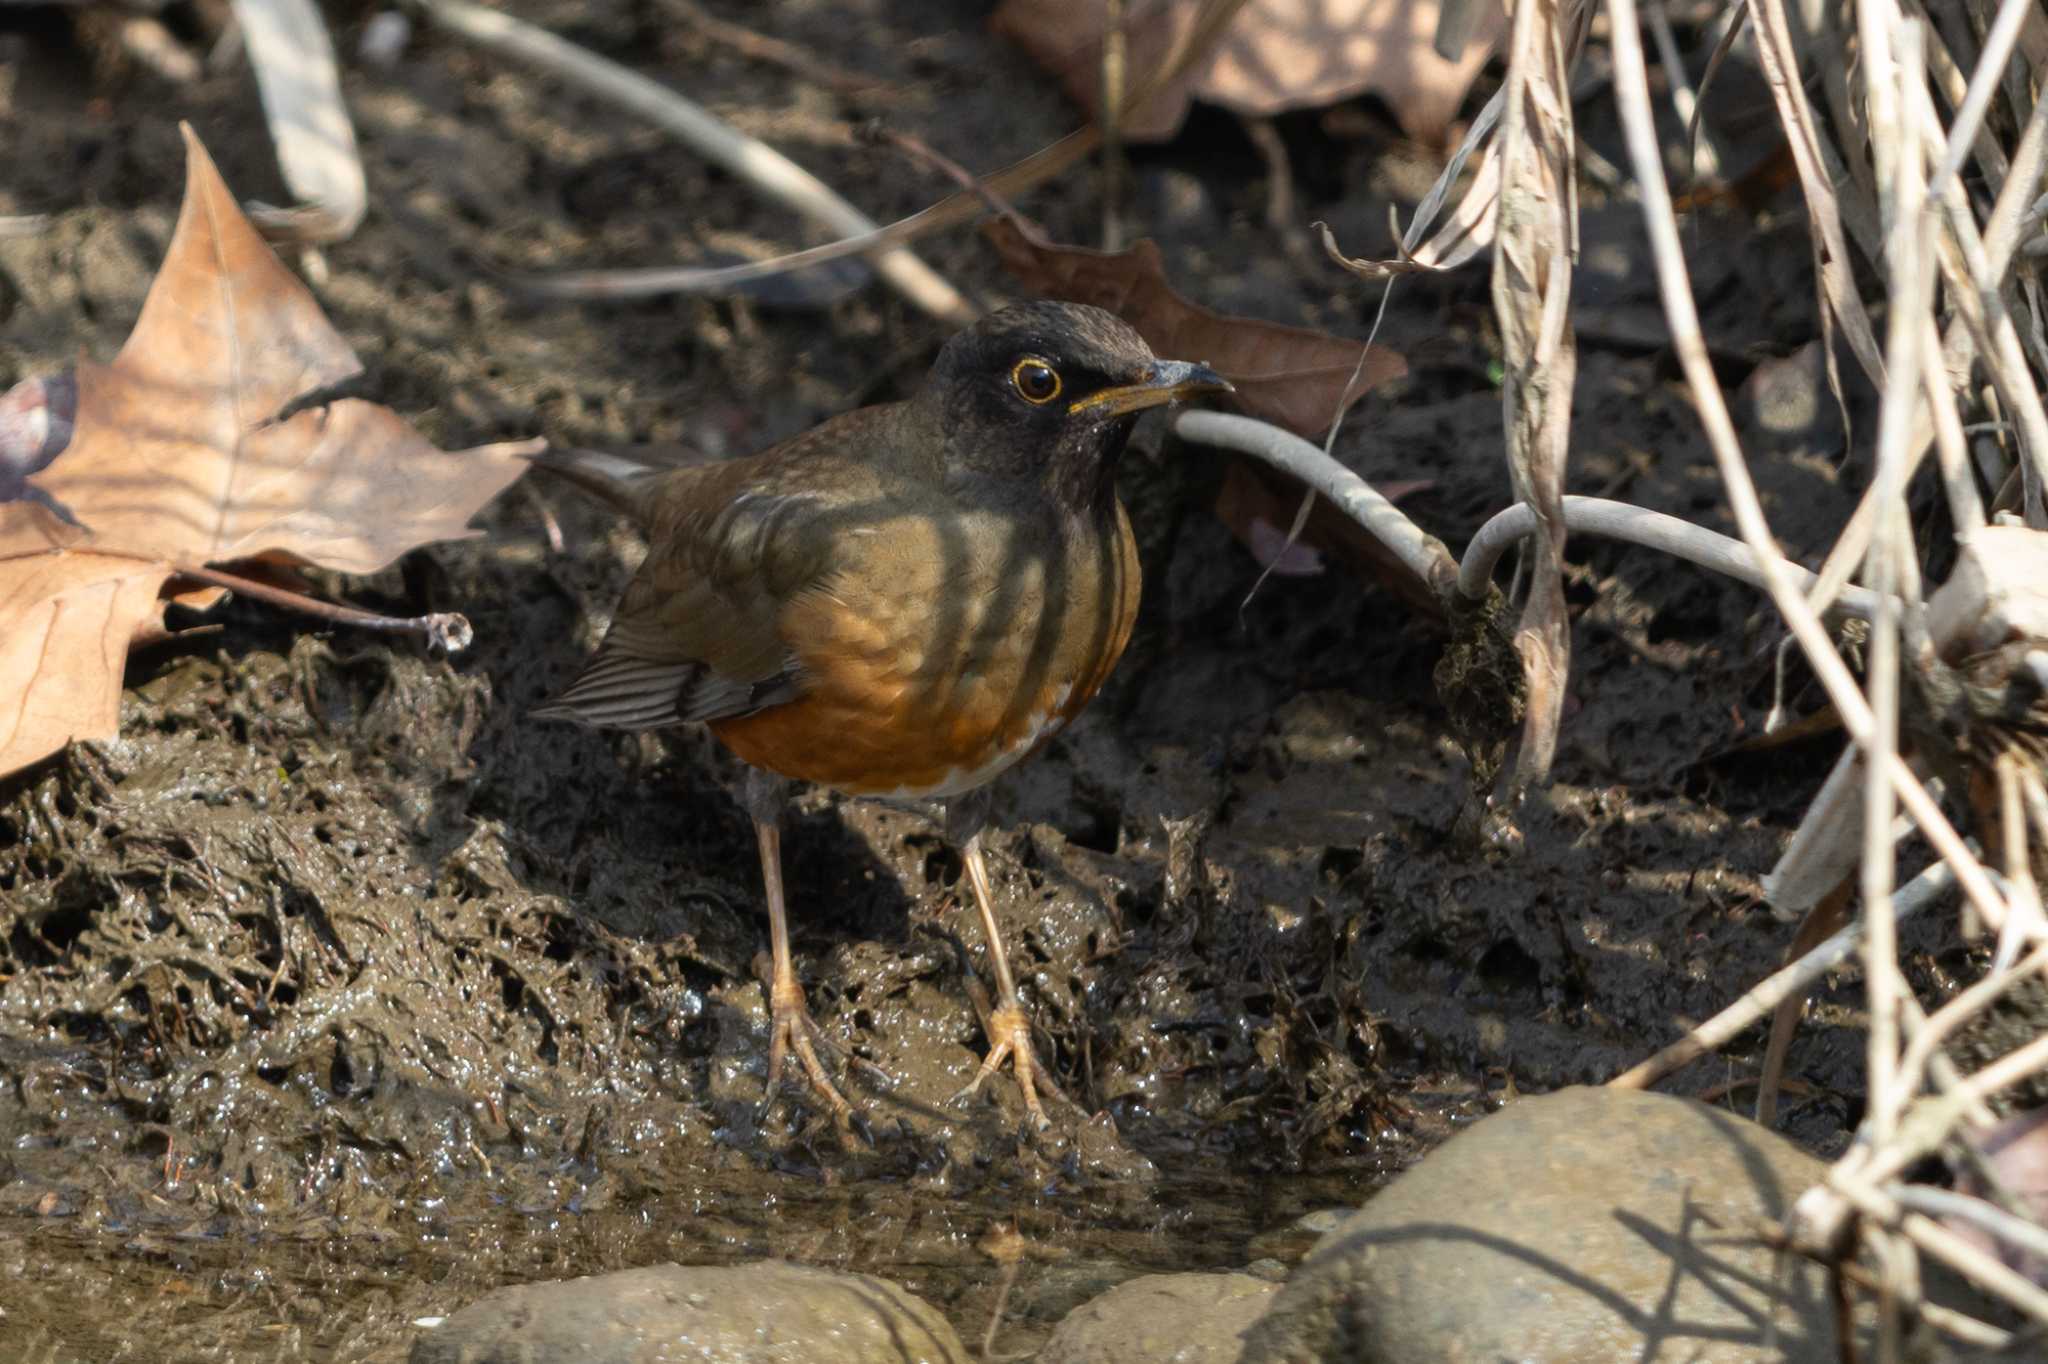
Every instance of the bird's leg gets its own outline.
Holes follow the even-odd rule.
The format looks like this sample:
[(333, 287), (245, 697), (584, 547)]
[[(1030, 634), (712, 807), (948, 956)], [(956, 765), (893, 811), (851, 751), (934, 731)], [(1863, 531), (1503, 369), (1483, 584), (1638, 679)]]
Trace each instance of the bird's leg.
[(1062, 1103), (1067, 1101), (1050, 1073), (1037, 1058), (1031, 1040), (1030, 1021), (1023, 1008), (1005, 952), (994, 909), (993, 895), (978, 828), (962, 845), (962, 857), (979, 912), (996, 978), (998, 996), (995, 1008), (985, 1022), (990, 1049), (973, 1080), (953, 1098), (957, 1101), (971, 1096), (1007, 1059), (1011, 1061), (1029, 1115), (1040, 1130), (1050, 1126), (1038, 1097), (1040, 1088)]
[(850, 1123), (851, 1107), (828, 1075), (817, 1054), (817, 1047), (831, 1045), (809, 1014), (791, 956), (780, 862), (780, 818), (785, 789), (779, 779), (749, 769), (740, 794), (755, 826), (770, 924), (772, 971), (770, 986), (771, 1038), (764, 1108), (773, 1103), (788, 1055), (795, 1054), (812, 1087), (831, 1109), (836, 1124), (844, 1128)]

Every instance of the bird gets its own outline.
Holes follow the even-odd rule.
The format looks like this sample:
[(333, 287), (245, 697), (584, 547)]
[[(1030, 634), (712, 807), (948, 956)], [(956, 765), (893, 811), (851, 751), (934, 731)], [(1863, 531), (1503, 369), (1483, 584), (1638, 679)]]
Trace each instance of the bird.
[(1101, 688), (1128, 642), (1139, 605), (1140, 571), (1131, 525), (1115, 491), (1115, 471), (1140, 413), (1232, 387), (1206, 363), (1158, 359), (1138, 332), (1106, 309), (1046, 300), (1003, 307), (956, 333), (940, 349), (922, 388), (906, 400), (851, 409), (755, 455), (658, 471), (597, 451), (550, 451), (539, 464), (624, 513), (643, 530), (649, 547), (595, 652), (568, 687), (530, 714), (629, 732), (700, 722), (743, 764), (736, 795), (754, 825), (770, 931), (770, 1043), (765, 1102), (772, 1102), (791, 1057), (844, 1131), (852, 1110), (817, 1054), (836, 1050), (811, 1017), (792, 962), (781, 863), (781, 821), (792, 783), (817, 783), (846, 795), (939, 805), (977, 906), (997, 987), (984, 1060), (960, 1100), (1010, 1063), (1030, 1120), (1048, 1127), (1039, 1092), (1064, 1097), (1031, 1045), (1031, 1029), (1001, 940), (983, 845), (990, 783), (1059, 734)]

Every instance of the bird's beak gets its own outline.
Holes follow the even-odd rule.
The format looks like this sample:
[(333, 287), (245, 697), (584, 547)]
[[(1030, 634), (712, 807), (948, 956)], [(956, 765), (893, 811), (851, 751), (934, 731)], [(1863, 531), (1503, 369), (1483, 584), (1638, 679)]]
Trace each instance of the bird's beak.
[(1206, 364), (1179, 361), (1155, 361), (1147, 377), (1135, 383), (1101, 389), (1074, 402), (1069, 409), (1069, 416), (1083, 415), (1110, 417), (1132, 414), (1152, 407), (1178, 402), (1203, 394), (1233, 392), (1233, 385)]

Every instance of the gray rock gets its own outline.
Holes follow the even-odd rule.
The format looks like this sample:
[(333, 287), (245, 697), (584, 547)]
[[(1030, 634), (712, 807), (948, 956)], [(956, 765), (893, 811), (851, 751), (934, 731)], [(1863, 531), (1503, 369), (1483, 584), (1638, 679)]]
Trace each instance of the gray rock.
[(572, 1280), (543, 1282), (499, 1290), (462, 1309), (414, 1345), (410, 1364), (700, 1364), (964, 1364), (970, 1357), (952, 1329), (931, 1306), (887, 1280), (772, 1261), (729, 1267), (658, 1266)]
[[(1834, 1364), (1839, 1358), (1821, 1270), (1800, 1259), (1784, 1263), (1753, 1234), (1762, 1219), (1778, 1219), (1826, 1167), (1794, 1145), (1738, 1116), (1681, 1098), (1600, 1088), (1575, 1088), (1516, 1102), (1457, 1136), (1398, 1178), (1317, 1245), (1249, 1335), (1241, 1364), (1423, 1364), (1427, 1361), (1615, 1361), (1683, 1359), (1693, 1364), (1765, 1360)], [(1783, 1271), (1786, 1295), (1773, 1314), (1771, 1289)]]
[(1270, 1304), (1280, 1285), (1248, 1274), (1181, 1273), (1142, 1276), (1128, 1281), (1075, 1309), (1060, 1324), (1035, 1359), (1039, 1364), (1234, 1364), (1243, 1346), (1243, 1333)]

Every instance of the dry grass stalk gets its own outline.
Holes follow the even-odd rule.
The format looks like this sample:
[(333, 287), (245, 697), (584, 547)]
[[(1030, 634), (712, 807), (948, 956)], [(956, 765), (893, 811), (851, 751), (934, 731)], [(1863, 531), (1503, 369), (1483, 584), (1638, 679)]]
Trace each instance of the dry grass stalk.
[[(1797, 57), (1782, 0), (1747, 0), (1758, 39), (1756, 49), (1783, 124), (1813, 226), (1816, 272), (1822, 296), (1823, 340), (1829, 360), (1831, 384), (1839, 394), (1839, 381), (1833, 369), (1832, 325), (1839, 324), (1850, 347), (1873, 382), (1882, 384), (1883, 369), (1875, 336), (1854, 281), (1844, 230), (1844, 209), (1836, 190), (1838, 157), (1832, 155), (1798, 75)], [(1852, 221), (1868, 220), (1864, 211), (1851, 214)]]
[[(2043, 938), (2035, 855), (2048, 841), (2048, 795), (2038, 742), (2009, 740), (1980, 754), (2004, 866), (2004, 894), (1955, 833), (1903, 760), (1899, 723), (1909, 692), (1943, 669), (1921, 600), (1920, 563), (1905, 516), (1905, 486), (1931, 447), (1957, 530), (1967, 536), (1987, 525), (1956, 400), (1983, 374), (2016, 432), (2026, 514), (2038, 525), (2048, 472), (2038, 377), (2027, 362), (2048, 360), (2037, 286), (2015, 246), (2039, 218), (2031, 204), (2048, 151), (2048, 114), (2027, 99), (2023, 67), (2048, 58), (2048, 27), (2028, 0), (2004, 0), (1985, 32), (1982, 54), (1963, 45), (1968, 30), (1951, 25), (1944, 44), (1894, 0), (1847, 0), (1819, 26), (1854, 33), (1853, 62), (1817, 52), (1842, 147), (1831, 145), (1800, 85), (1799, 50), (1781, 0), (1748, 0), (1763, 60), (1813, 220), (1824, 319), (1836, 322), (1881, 392), (1873, 486), (1822, 571), (1822, 602), (1856, 577), (1875, 600), (1864, 685), (1858, 686), (1776, 554), (1700, 335), (1654, 135), (1634, 0), (1609, 0), (1619, 103), (1648, 221), (1668, 322), (1740, 528), (1777, 605), (1841, 716), (1861, 759), (1861, 809), (1818, 801), (1772, 881), (1782, 888), (1796, 881), (1794, 861), (1836, 867), (1860, 827), (1863, 959), (1870, 1010), (1869, 1109), (1858, 1144), (1803, 1207), (1815, 1227), (1857, 1225), (1879, 1268), (1879, 1359), (1899, 1358), (1906, 1313), (1918, 1306), (1919, 1254), (1942, 1260), (2038, 1321), (2048, 1322), (2048, 1294), (1928, 1215), (1955, 1216), (2010, 1244), (2032, 1244), (2037, 1231), (1989, 1203), (1938, 1207), (1894, 1182), (1913, 1160), (1942, 1149), (1962, 1126), (1988, 1118), (1987, 1099), (2048, 1067), (2048, 1039), (2039, 1039), (1964, 1077), (1940, 1048), (1942, 1041), (1998, 1003), (2016, 981), (2048, 970), (2048, 947), (2036, 946), (2009, 970), (2005, 960)], [(2006, 933), (1993, 972), (1927, 1017), (1903, 980), (1894, 925), (1895, 812), (1902, 808), (1981, 915)], [(1794, 966), (1627, 1078), (1632, 1083), (1730, 1037), (1734, 1023), (1789, 995)], [(1846, 258), (1852, 236), (1884, 271), (1886, 337), (1879, 355)], [(1959, 175), (1973, 161), (1998, 200), (1982, 227)], [(1956, 116), (1944, 126), (1931, 95), (1934, 84), (1948, 93)], [(1990, 132), (2024, 128), (2010, 155)], [(1847, 950), (1839, 936), (1805, 965)], [(1854, 780), (1846, 758), (1829, 790)], [(1874, 203), (1859, 202), (1863, 185), (1883, 186)], [(1993, 1329), (1950, 1320), (1983, 1340)]]
[(1492, 281), (1493, 303), (1502, 338), (1502, 388), (1509, 472), (1517, 500), (1537, 514), (1540, 532), (1524, 541), (1529, 587), (1514, 643), (1523, 661), (1527, 706), (1515, 779), (1518, 787), (1543, 778), (1554, 757), (1569, 665), (1569, 624), (1563, 590), (1562, 557), (1566, 531), (1562, 501), (1577, 355), (1569, 314), (1572, 268), (1577, 252), (1575, 137), (1568, 83), (1570, 68), (1585, 27), (1585, 7), (1577, 0), (1524, 0), (1515, 8), (1499, 143), (1501, 174), (1499, 232)]

